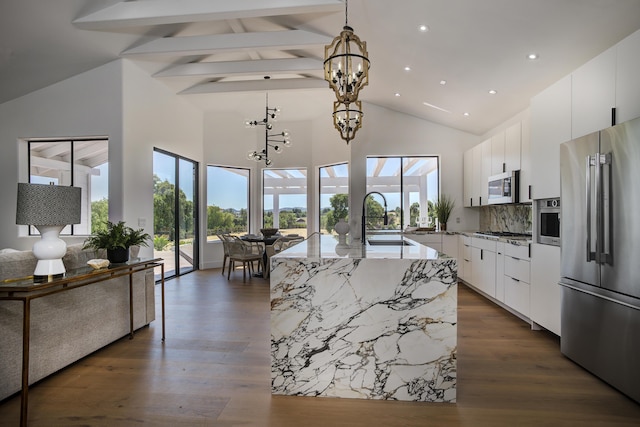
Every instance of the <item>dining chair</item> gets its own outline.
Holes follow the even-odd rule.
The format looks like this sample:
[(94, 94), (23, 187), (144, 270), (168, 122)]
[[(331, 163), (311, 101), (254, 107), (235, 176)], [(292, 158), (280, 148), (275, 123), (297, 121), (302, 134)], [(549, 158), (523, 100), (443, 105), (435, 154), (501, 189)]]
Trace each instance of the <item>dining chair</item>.
[(249, 269), (250, 277), (254, 269), (253, 263), (257, 260), (259, 267), (262, 266), (262, 270), (265, 270), (263, 265), (264, 247), (258, 243), (252, 242), (247, 242), (235, 236), (230, 236), (232, 239), (228, 242), (230, 263), (227, 278), (230, 279), (231, 270), (235, 269), (235, 262), (242, 262), (243, 268), (243, 282), (246, 282), (246, 271), (248, 265)]
[(223, 245), (223, 250), (224, 254), (222, 270), (221, 274), (224, 275), (225, 269), (226, 264), (229, 257), (229, 247), (230, 235), (226, 233), (222, 233), (224, 234), (217, 234), (217, 236), (222, 243)]

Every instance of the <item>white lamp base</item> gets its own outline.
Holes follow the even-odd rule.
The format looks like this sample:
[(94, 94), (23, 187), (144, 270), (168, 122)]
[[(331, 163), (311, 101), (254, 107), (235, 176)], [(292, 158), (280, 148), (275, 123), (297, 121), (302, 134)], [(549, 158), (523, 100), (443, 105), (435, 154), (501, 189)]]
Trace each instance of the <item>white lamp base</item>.
[(39, 230), (42, 238), (33, 245), (33, 253), (38, 261), (34, 273), (34, 277), (39, 277), (62, 276), (66, 271), (62, 258), (66, 252), (66, 243), (59, 238), (59, 233), (66, 226), (62, 225), (39, 225), (35, 227)]

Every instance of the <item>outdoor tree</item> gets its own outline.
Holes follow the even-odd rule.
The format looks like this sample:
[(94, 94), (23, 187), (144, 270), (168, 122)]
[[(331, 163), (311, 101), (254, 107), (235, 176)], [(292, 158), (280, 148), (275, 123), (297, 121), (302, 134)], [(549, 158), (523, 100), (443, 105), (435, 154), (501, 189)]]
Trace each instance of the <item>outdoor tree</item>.
[(332, 209), (326, 213), (326, 223), (325, 227), (327, 232), (331, 233), (334, 228), (335, 224), (341, 219), (347, 219), (349, 211), (348, 210), (348, 194), (336, 194), (331, 197), (329, 201), (331, 205)]

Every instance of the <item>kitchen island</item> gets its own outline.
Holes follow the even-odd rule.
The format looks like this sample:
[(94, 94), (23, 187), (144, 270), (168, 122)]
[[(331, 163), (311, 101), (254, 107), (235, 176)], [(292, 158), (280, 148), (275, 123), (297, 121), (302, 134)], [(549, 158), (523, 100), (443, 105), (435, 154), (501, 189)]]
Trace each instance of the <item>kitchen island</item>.
[[(271, 358), (273, 394), (434, 402), (456, 402), (457, 264), (455, 259), (406, 238), (369, 245), (338, 244), (338, 239), (328, 235), (317, 235), (271, 258)], [(402, 240), (410, 245), (400, 245)]]

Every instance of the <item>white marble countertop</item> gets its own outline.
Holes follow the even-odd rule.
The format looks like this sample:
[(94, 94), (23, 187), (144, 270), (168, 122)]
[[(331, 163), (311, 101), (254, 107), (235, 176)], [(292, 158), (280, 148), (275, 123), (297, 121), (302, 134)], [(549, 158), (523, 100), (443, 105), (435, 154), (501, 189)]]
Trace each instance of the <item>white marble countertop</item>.
[(328, 235), (314, 235), (308, 239), (274, 256), (284, 258), (314, 258), (318, 259), (331, 258), (374, 259), (416, 259), (439, 260), (450, 259), (452, 258), (432, 248), (421, 244), (401, 235), (385, 235), (369, 236), (370, 240), (398, 241), (403, 240), (411, 245), (406, 246), (394, 245), (363, 245), (357, 242), (352, 245), (346, 244), (339, 244), (337, 236)]

